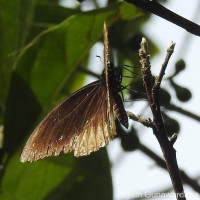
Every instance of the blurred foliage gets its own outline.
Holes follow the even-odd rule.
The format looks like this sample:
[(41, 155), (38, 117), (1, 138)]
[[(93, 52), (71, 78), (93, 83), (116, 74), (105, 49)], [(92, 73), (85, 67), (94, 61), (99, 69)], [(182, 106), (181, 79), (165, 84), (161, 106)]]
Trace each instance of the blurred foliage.
[(133, 151), (137, 149), (138, 149), (138, 147), (140, 143), (139, 138), (135, 129), (134, 130), (134, 126), (133, 128), (132, 126), (130, 131), (127, 131), (127, 133), (121, 135), (121, 145), (124, 151), (128, 152)]
[[(8, 200), (12, 199), (19, 200), (27, 199), (31, 200), (50, 199), (113, 199), (112, 183), (109, 159), (105, 148), (86, 157), (76, 159), (73, 155), (69, 154), (45, 159), (32, 164), (28, 163), (22, 164), (19, 160), (22, 149), (27, 138), (31, 133), (35, 126), (56, 104), (70, 93), (83, 86), (86, 80), (87, 76), (79, 66), (87, 68), (87, 64), (89, 60), (89, 51), (94, 44), (102, 40), (102, 29), (104, 21), (108, 23), (110, 45), (116, 52), (118, 63), (122, 64), (129, 63), (130, 66), (137, 66), (133, 68), (134, 73), (139, 73), (138, 49), (141, 38), (146, 35), (142, 32), (142, 28), (149, 19), (150, 15), (124, 2), (109, 1), (108, 6), (87, 11), (81, 11), (81, 5), (75, 8), (68, 8), (61, 6), (57, 0), (40, 0), (12, 1), (0, 0), (0, 60), (0, 124), (3, 129), (3, 137), (0, 142), (4, 146), (0, 150), (0, 163), (1, 167), (0, 171), (1, 185), (0, 199)], [(122, 145), (127, 151), (137, 149), (137, 136), (133, 130), (128, 137), (122, 137)], [(158, 47), (149, 39), (151, 46), (151, 55), (154, 56), (158, 51)], [(128, 143), (128, 148), (124, 146)]]
[(164, 112), (162, 114), (164, 120), (166, 131), (168, 135), (168, 137), (170, 137), (175, 133), (177, 133), (178, 134), (180, 130), (180, 126), (177, 120), (169, 116)]
[(191, 91), (187, 88), (181, 86), (176, 83), (171, 78), (170, 83), (174, 90), (176, 94), (176, 96), (179, 101), (186, 102), (190, 100), (192, 96), (192, 95)]
[(169, 105), (171, 100), (171, 96), (168, 91), (162, 88), (160, 88), (159, 98), (160, 100), (160, 104), (164, 106), (167, 105)]
[(174, 80), (177, 75), (184, 70), (185, 70), (186, 66), (185, 61), (181, 59), (177, 61), (175, 65), (175, 70), (173, 74), (168, 78), (169, 82), (174, 90), (176, 95), (177, 99), (182, 102), (186, 102), (190, 100), (192, 98), (192, 94), (190, 90), (189, 89), (182, 86), (181, 86), (174, 81), (176, 80)]
[(177, 74), (185, 69), (186, 65), (184, 60), (182, 59), (181, 59), (177, 61), (175, 65), (175, 71), (173, 75), (173, 76), (177, 75)]

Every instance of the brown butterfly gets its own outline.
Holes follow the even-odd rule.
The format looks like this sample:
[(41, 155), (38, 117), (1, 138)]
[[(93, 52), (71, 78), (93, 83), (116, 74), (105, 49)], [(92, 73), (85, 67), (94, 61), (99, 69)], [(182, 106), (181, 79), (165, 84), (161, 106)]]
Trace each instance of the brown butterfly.
[(104, 70), (101, 79), (89, 84), (77, 91), (62, 102), (48, 114), (42, 122), (36, 128), (28, 140), (21, 155), (21, 162), (34, 161), (53, 155), (58, 155), (62, 152), (67, 153), (73, 151), (75, 156), (82, 156), (87, 155), (94, 151), (97, 151), (100, 147), (104, 147), (116, 134), (115, 118), (117, 118), (124, 127), (128, 128), (128, 119), (120, 94), (119, 94), (122, 90), (121, 86), (122, 76), (121, 71), (114, 67), (112, 63), (108, 61), (108, 32), (105, 22), (104, 24), (103, 30), (104, 42)]

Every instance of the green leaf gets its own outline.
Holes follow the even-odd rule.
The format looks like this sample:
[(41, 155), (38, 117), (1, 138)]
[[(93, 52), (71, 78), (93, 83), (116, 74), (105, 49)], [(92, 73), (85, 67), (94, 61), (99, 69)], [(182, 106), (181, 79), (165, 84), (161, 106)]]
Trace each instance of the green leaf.
[(2, 113), (5, 109), (5, 103), (8, 91), (10, 78), (11, 76), (13, 64), (16, 58), (16, 51), (24, 45), (25, 39), (30, 27), (30, 21), (32, 20), (34, 4), (34, 0), (28, 0), (23, 3), (23, 2), (19, 0), (12, 1), (0, 0), (0, 14), (1, 12), (0, 19), (0, 116), (0, 122), (1, 124)]
[(112, 186), (110, 170), (108, 166), (108, 158), (105, 149), (103, 149), (98, 152), (93, 153), (89, 157), (77, 158), (70, 154), (57, 157), (53, 157), (35, 162), (36, 163), (27, 163), (23, 164), (19, 162), (19, 153), (15, 154), (10, 160), (5, 171), (4, 177), (1, 188), (0, 199), (8, 200), (12, 199), (19, 200), (28, 198), (30, 200), (41, 200), (46, 199), (50, 200), (79, 199), (95, 199), (99, 200), (104, 199), (112, 200)]
[(52, 25), (57, 24), (63, 21), (69, 17), (73, 15), (81, 12), (82, 11), (78, 8), (79, 9), (74, 9), (63, 7), (59, 5), (56, 5), (48, 3), (38, 3), (35, 8), (34, 21), (32, 22), (37, 24), (37, 23), (42, 25), (45, 24), (49, 25), (50, 24)]

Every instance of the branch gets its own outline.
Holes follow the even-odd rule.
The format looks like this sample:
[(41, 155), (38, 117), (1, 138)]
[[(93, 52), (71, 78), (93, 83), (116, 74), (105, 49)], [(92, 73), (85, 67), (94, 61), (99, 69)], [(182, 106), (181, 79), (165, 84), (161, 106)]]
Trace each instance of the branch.
[(81, 66), (79, 66), (78, 69), (83, 72), (87, 74), (88, 75), (90, 75), (94, 77), (99, 79), (100, 78), (99, 74), (96, 73), (88, 69)]
[(167, 109), (173, 111), (175, 111), (182, 114), (195, 120), (199, 122), (200, 122), (200, 116), (193, 113), (189, 111), (185, 110), (184, 109), (173, 104), (168, 104), (170, 105), (163, 106)]
[(159, 98), (159, 91), (161, 82), (164, 75), (167, 64), (172, 53), (174, 49), (175, 45), (174, 43), (171, 44), (167, 52), (167, 54), (164, 62), (160, 71), (159, 75), (156, 79), (154, 84), (152, 87), (150, 79), (151, 80), (152, 79), (151, 74), (149, 58), (150, 57), (148, 48), (148, 44), (145, 38), (143, 38), (141, 43), (141, 47), (139, 51), (140, 61), (142, 68), (141, 68), (143, 79), (144, 86), (148, 97), (148, 100), (153, 116), (152, 128), (155, 135), (159, 143), (163, 153), (166, 163), (167, 168), (170, 175), (170, 176), (176, 196), (178, 200), (186, 200), (185, 195), (179, 171), (177, 162), (175, 149), (173, 147), (173, 142), (172, 142), (168, 139), (163, 120), (160, 109)]
[(167, 65), (171, 56), (173, 53), (175, 47), (175, 43), (171, 42), (171, 43), (168, 49), (167, 50), (167, 54), (165, 58), (164, 63), (162, 64), (160, 72), (158, 77), (155, 83), (158, 84), (153, 87), (156, 87), (160, 88), (160, 85), (164, 75), (165, 75), (165, 71), (167, 67)]
[(128, 117), (134, 121), (136, 121), (142, 124), (147, 127), (151, 127), (152, 128), (153, 127), (151, 119), (148, 119), (142, 118), (128, 111), (126, 112)]
[(166, 20), (175, 24), (189, 32), (195, 35), (200, 36), (200, 27), (198, 24), (194, 23), (183, 17), (175, 13), (164, 7), (160, 4), (154, 0), (126, 0), (127, 2), (132, 4), (138, 7), (146, 10), (162, 18), (166, 19)]

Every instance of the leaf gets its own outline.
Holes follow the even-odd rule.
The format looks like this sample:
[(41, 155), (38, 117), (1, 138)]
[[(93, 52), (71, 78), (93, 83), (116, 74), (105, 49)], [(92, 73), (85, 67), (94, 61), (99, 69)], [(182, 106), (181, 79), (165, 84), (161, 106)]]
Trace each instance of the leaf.
[[(2, 186), (3, 190), (0, 194), (0, 199), (23, 199), (27, 196), (30, 200), (33, 199), (43, 199), (48, 193), (51, 190), (56, 186), (61, 183), (62, 179), (70, 173), (72, 166), (63, 165), (59, 165), (55, 163), (49, 162), (46, 160), (30, 164), (23, 164), (19, 162), (19, 157), (20, 155), (19, 152), (11, 158), (9, 162), (5, 171), (4, 178), (2, 182)], [(69, 159), (65, 162), (67, 163), (74, 162)], [(59, 156), (58, 159), (62, 159)], [(15, 168), (12, 167), (15, 166)]]
[(5, 171), (4, 178), (2, 182), (2, 187), (0, 195), (0, 199), (8, 200), (12, 199), (19, 200), (28, 198), (30, 200), (41, 200), (46, 199), (50, 200), (79, 199), (95, 199), (99, 200), (103, 199), (107, 200), (112, 199), (112, 186), (110, 170), (107, 165), (108, 159), (105, 149), (99, 151), (94, 153), (90, 156), (77, 159), (71, 154), (54, 157), (36, 162), (37, 163), (29, 163), (23, 164), (19, 162), (19, 152), (12, 157), (9, 162)]
[(2, 121), (2, 116), (5, 109), (5, 103), (8, 91), (10, 78), (11, 76), (13, 64), (15, 62), (16, 56), (15, 52), (22, 46), (24, 45), (25, 38), (28, 31), (30, 27), (30, 21), (32, 20), (33, 10), (33, 0), (28, 0), (24, 3), (18, 0), (9, 2), (5, 0), (1, 0), (0, 13), (1, 13), (0, 18), (0, 75), (0, 124)]

